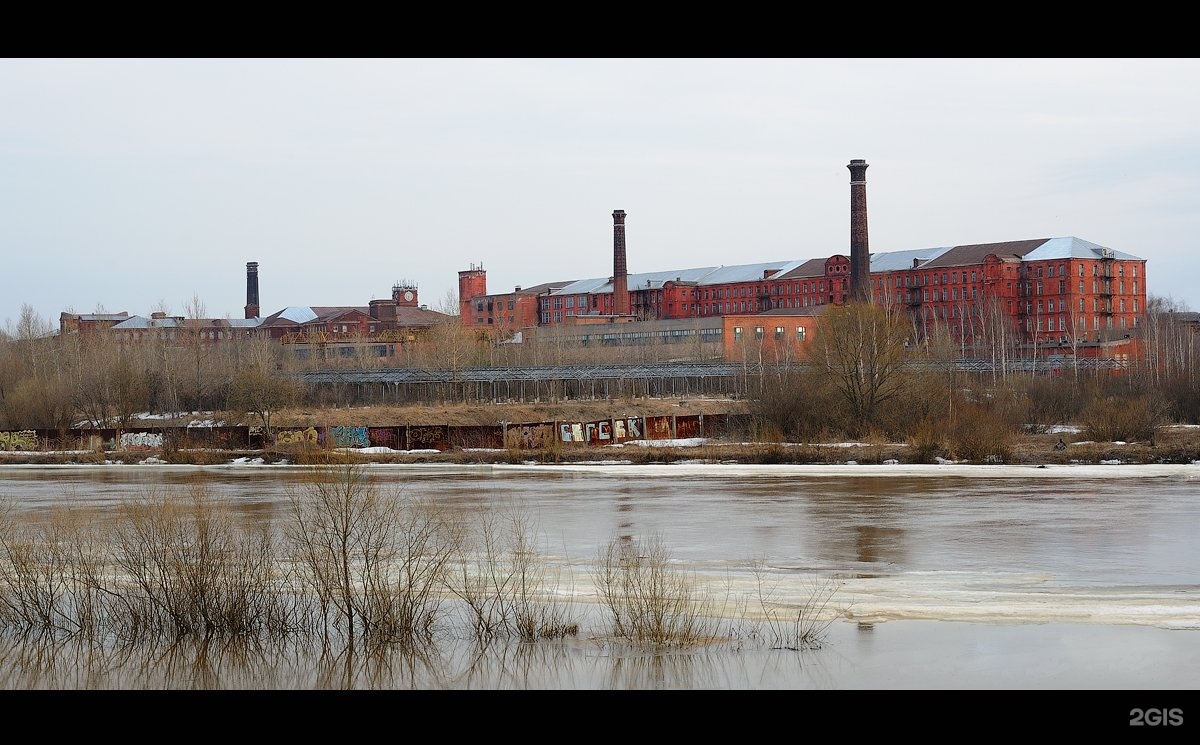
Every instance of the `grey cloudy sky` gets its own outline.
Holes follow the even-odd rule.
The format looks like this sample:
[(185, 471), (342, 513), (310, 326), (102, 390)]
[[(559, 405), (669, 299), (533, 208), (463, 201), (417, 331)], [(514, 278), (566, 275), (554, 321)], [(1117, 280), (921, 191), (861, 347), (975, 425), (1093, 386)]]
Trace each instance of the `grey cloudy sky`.
[(416, 282), (423, 303), (436, 308), (457, 288), (457, 272), (482, 264), (492, 293), (552, 281), (609, 276), (612, 271), (612, 211), (625, 209), (629, 272), (814, 258), (849, 252), (849, 160), (865, 158), (871, 252), (1071, 235), (1147, 259), (1147, 291), (1200, 311), (1195, 250), (1200, 201), (1200, 59), (600, 59), (6, 59), (0, 61), (0, 324), (17, 321), (23, 303), (56, 325), (61, 310), (148, 313), (162, 306), (178, 316), (197, 297), (210, 317), (243, 317), (246, 261), (258, 261), (263, 315), (294, 305), (365, 305), (401, 280)]

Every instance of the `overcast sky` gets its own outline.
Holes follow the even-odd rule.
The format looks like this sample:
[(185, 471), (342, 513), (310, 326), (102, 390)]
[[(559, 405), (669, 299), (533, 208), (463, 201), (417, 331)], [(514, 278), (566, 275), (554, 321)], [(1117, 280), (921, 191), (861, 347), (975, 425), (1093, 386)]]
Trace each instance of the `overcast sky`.
[(613, 210), (624, 209), (630, 273), (849, 255), (849, 160), (866, 159), (870, 251), (877, 252), (1070, 235), (1147, 259), (1147, 291), (1200, 311), (1197, 251), (1200, 197), (1200, 59), (601, 59), (0, 59), (0, 325), (17, 322), (23, 303), (56, 326), (61, 310), (185, 314), (197, 297), (207, 317), (243, 317), (246, 261), (258, 261), (263, 316), (288, 306), (365, 305), (400, 281), (416, 282), (422, 303), (437, 308), (457, 289), (457, 272), (482, 265), (492, 294), (546, 282), (612, 275)]

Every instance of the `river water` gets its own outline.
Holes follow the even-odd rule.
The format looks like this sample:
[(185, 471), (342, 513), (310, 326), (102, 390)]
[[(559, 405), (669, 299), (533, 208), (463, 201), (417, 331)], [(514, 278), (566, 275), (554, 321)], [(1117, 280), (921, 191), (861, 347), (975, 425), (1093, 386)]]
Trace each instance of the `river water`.
[[(333, 661), (290, 650), (250, 651), (248, 659), (229, 653), (220, 666), (196, 665), (195, 650), (175, 649), (156, 665), (106, 659), (102, 676), (57, 656), (53, 664), (30, 665), (28, 650), (10, 650), (0, 657), (0, 686), (8, 688), (145, 688), (826, 689), (1194, 689), (1200, 678), (1200, 466), (756, 466), (714, 465), (432, 466), (370, 465), (379, 484), (456, 509), (479, 512), (518, 510), (533, 520), (545, 559), (569, 574), (567, 592), (593, 622), (600, 618), (588, 575), (600, 551), (614, 539), (662, 537), (675, 565), (693, 573), (703, 585), (730, 598), (750, 598), (768, 584), (773, 601), (799, 604), (818, 587), (833, 587), (836, 614), (819, 649), (789, 650), (749, 644), (655, 655), (616, 650), (585, 633), (560, 643), (492, 649), (483, 654), (449, 649), (437, 660)], [(0, 493), (24, 514), (64, 505), (105, 511), (130, 497), (180, 486), (200, 477), (217, 497), (251, 516), (283, 515), (289, 488), (303, 475), (301, 467), (243, 464), (224, 466), (0, 466)]]

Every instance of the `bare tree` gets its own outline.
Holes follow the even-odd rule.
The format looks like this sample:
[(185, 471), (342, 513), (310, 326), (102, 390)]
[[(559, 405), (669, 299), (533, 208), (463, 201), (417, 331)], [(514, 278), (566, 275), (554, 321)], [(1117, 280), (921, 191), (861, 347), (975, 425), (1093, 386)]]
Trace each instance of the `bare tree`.
[(115, 424), (122, 427), (128, 427), (136, 414), (148, 407), (148, 386), (144, 363), (145, 353), (141, 350), (126, 349), (110, 332), (96, 336), (79, 350), (74, 385), (73, 400), (78, 410), (94, 427), (101, 428)]
[(192, 392), (193, 409), (198, 410), (205, 410), (205, 367), (211, 347), (207, 342), (206, 335), (211, 331), (204, 326), (206, 311), (205, 305), (196, 293), (190, 301), (185, 302), (185, 313), (186, 323), (180, 340), (186, 348), (191, 370), (194, 374), (191, 380), (194, 384)]
[(831, 306), (823, 313), (821, 327), (816, 343), (815, 362), (828, 373), (846, 406), (850, 426), (866, 432), (876, 424), (884, 405), (900, 399), (904, 394), (908, 378), (905, 374), (905, 342), (909, 337), (908, 323), (902, 317), (874, 304), (851, 303), (843, 306)]

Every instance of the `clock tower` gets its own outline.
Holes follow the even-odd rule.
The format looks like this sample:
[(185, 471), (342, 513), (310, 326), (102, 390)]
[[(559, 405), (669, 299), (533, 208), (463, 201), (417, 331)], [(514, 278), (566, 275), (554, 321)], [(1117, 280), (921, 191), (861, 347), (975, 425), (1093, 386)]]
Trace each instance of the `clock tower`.
[(401, 282), (394, 285), (392, 289), (392, 299), (398, 306), (409, 307), (417, 307), (418, 303), (417, 288), (414, 283), (406, 282)]

